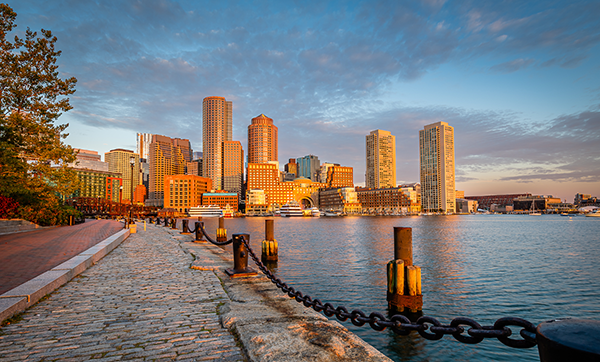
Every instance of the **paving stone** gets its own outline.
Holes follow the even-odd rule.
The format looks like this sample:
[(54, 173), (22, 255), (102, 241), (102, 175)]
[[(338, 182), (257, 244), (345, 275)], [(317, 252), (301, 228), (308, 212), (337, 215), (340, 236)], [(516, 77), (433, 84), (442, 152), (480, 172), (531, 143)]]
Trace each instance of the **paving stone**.
[(23, 314), (21, 321), (3, 327), (0, 331), (0, 361), (83, 360), (105, 361), (128, 360), (172, 360), (184, 357), (190, 360), (222, 360), (243, 361), (242, 353), (230, 331), (220, 326), (217, 305), (229, 299), (214, 271), (190, 269), (193, 258), (184, 244), (186, 239), (173, 239), (171, 230), (149, 225), (146, 232), (139, 230), (103, 259)]

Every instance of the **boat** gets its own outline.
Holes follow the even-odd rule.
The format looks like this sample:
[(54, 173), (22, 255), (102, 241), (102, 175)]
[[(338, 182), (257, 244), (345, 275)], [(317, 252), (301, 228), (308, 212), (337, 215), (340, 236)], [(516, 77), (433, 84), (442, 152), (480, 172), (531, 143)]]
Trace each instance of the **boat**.
[(337, 213), (332, 211), (325, 211), (323, 214), (324, 216), (329, 217), (334, 217), (341, 216)]
[(303, 215), (303, 211), (299, 204), (295, 201), (291, 201), (281, 207), (279, 211), (280, 211), (280, 216), (285, 217), (302, 217)]
[(586, 217), (600, 217), (600, 213), (599, 211), (595, 211), (597, 212), (594, 212), (586, 214)]
[(202, 205), (195, 207), (191, 207), (188, 212), (190, 217), (219, 217), (223, 216), (223, 212), (218, 205)]
[(223, 211), (223, 217), (228, 218), (233, 218), (234, 216), (234, 211), (232, 207), (231, 207), (228, 203)]
[(313, 217), (320, 217), (321, 214), (318, 208), (314, 207), (313, 206), (310, 210), (312, 218)]

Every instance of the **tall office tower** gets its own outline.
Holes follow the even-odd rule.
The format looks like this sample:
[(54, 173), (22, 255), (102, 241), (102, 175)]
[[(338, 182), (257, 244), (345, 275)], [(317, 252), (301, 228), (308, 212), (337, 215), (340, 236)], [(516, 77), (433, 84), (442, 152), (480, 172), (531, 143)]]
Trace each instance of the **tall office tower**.
[(86, 169), (100, 171), (109, 171), (109, 166), (107, 162), (102, 162), (100, 156), (97, 151), (86, 150), (82, 149), (73, 149), (77, 152), (76, 161), (68, 165), (68, 167), (79, 169)]
[(304, 177), (316, 182), (319, 182), (318, 177), (320, 169), (320, 162), (317, 156), (312, 155), (308, 155), (297, 159), (297, 168), (298, 170), (297, 177)]
[(203, 125), (202, 129), (203, 145), (203, 176), (212, 179), (214, 189), (221, 189), (223, 184), (223, 164), (222, 166), (223, 157), (222, 152), (223, 148), (222, 143), (226, 141), (232, 141), (232, 102), (227, 100), (223, 97), (208, 97), (203, 99)]
[(269, 161), (278, 161), (278, 128), (273, 125), (273, 120), (263, 114), (262, 114), (252, 119), (251, 123), (248, 127), (248, 163), (265, 163)]
[(298, 166), (295, 159), (289, 159), (289, 162), (286, 164), (284, 166), (285, 171), (291, 174), (295, 174), (294, 175), (296, 178), (298, 174)]
[[(123, 181), (122, 200), (124, 202), (129, 202), (133, 196), (133, 191), (132, 187), (139, 184), (139, 179), (138, 181), (139, 174), (140, 162), (139, 155), (130, 150), (120, 149), (113, 149), (105, 154), (105, 162), (107, 162), (109, 166), (109, 171), (112, 172), (120, 173)], [(132, 167), (132, 162), (133, 164), (133, 170)]]
[(148, 162), (150, 166), (149, 179), (148, 198), (146, 201), (146, 206), (164, 206), (164, 177), (168, 175), (184, 175), (186, 164), (192, 160), (192, 151), (189, 140), (185, 139), (172, 138), (159, 135), (153, 135), (149, 151)]
[(150, 145), (152, 142), (152, 138), (153, 134), (143, 133), (137, 133), (137, 152), (140, 158), (144, 159), (148, 159), (149, 155)]
[(222, 143), (222, 153), (223, 161), (222, 159), (223, 171), (222, 177), (223, 183), (220, 189), (237, 193), (238, 197), (241, 196), (244, 171), (244, 158), (242, 146), (240, 141), (226, 141)]
[(421, 200), (423, 210), (431, 212), (441, 210), (445, 212), (455, 212), (455, 167), (454, 144), (454, 129), (445, 122), (438, 122), (433, 124), (427, 125), (419, 133), (420, 158)]
[(381, 130), (375, 130), (366, 136), (366, 177), (365, 179), (366, 187), (374, 189), (396, 187), (396, 154), (395, 137), (390, 132)]

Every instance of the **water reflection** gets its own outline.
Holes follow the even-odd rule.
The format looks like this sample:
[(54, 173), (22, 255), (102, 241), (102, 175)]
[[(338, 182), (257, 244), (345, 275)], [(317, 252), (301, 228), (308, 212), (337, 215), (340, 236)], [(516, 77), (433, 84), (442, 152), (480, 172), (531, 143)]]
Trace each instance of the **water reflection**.
[[(275, 237), (279, 243), (279, 261), (274, 270), (277, 276), (304, 293), (336, 305), (345, 305), (349, 310), (360, 309), (366, 313), (387, 311), (385, 265), (393, 256), (393, 226), (412, 227), (414, 263), (422, 268), (424, 303), (424, 313), (446, 323), (458, 316), (470, 317), (485, 325), (491, 325), (497, 319), (504, 316), (522, 317), (536, 324), (552, 318), (570, 317), (600, 320), (600, 222), (594, 218), (568, 218), (548, 215), (538, 218), (516, 215), (425, 217), (275, 218)], [(407, 337), (397, 336), (391, 331), (375, 332), (366, 327), (356, 327), (349, 323), (342, 324), (391, 358), (398, 361), (470, 361), (487, 360), (510, 361), (517, 360), (538, 361), (537, 349), (517, 350), (504, 346), (495, 340), (487, 340), (475, 346), (462, 344), (447, 336), (439, 341), (428, 341), (413, 333)], [(249, 232), (253, 249), (260, 254), (260, 243), (264, 238), (264, 219), (260, 218), (226, 219), (228, 234)], [(207, 227), (213, 234), (217, 224), (216, 219), (205, 219)]]

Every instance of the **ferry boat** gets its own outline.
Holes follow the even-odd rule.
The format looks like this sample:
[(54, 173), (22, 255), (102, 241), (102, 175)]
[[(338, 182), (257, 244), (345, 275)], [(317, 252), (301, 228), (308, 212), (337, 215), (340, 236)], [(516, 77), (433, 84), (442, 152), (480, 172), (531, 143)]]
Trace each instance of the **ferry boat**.
[(200, 205), (202, 206), (192, 207), (188, 210), (188, 214), (192, 217), (219, 217), (223, 216), (223, 213), (219, 206), (215, 205)]
[(231, 207), (228, 203), (223, 211), (223, 217), (228, 218), (233, 218), (234, 216), (234, 211), (232, 207)]
[(302, 217), (303, 215), (303, 211), (299, 204), (295, 201), (291, 201), (281, 207), (279, 211), (280, 211), (280, 216), (285, 217)]
[(321, 214), (318, 208), (314, 207), (313, 206), (310, 210), (312, 218), (313, 217), (320, 217), (321, 215)]

